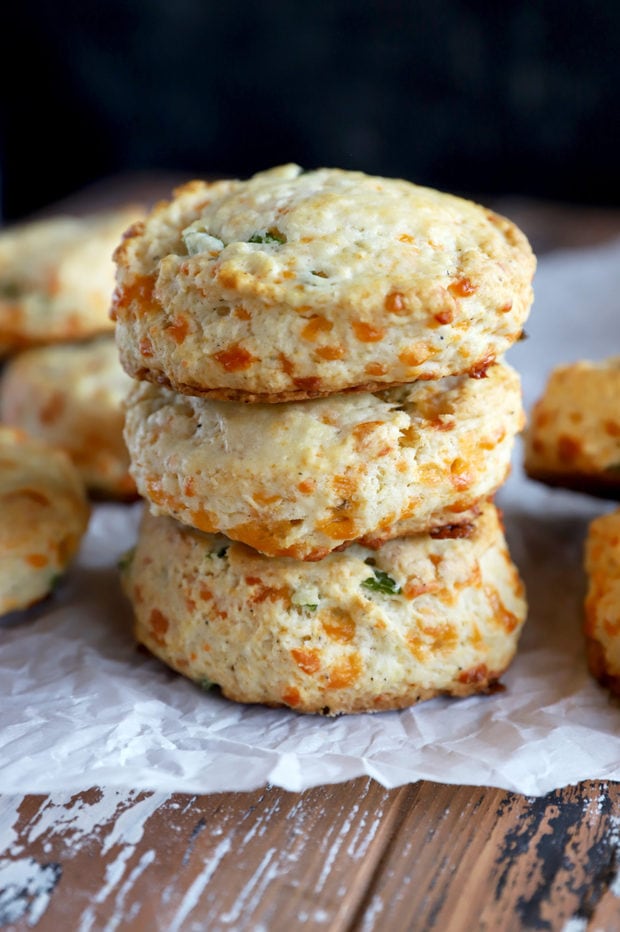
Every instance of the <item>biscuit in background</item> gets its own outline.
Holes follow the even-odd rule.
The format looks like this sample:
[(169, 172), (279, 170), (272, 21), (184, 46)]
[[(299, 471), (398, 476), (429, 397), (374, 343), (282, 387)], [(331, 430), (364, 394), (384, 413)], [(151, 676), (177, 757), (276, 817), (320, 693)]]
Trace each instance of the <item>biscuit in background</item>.
[(32, 349), (18, 354), (7, 362), (0, 378), (0, 421), (19, 428), (68, 454), (79, 471), (89, 491), (98, 497), (121, 499), (136, 498), (135, 484), (129, 473), (129, 459), (123, 436), (124, 414), (122, 404), (132, 382), (120, 365), (114, 338), (110, 335), (79, 344), (60, 344)]
[(123, 585), (134, 609), (136, 639), (169, 666), (205, 687), (217, 684), (225, 696), (235, 701), (289, 707), (297, 711), (330, 715), (401, 708), (440, 694), (462, 696), (491, 691), (513, 658), (526, 613), (523, 585), (508, 553), (497, 510), (488, 503), (466, 538), (436, 540), (426, 535), (390, 541), (374, 552), (356, 544), (317, 563), (264, 557), (245, 545), (186, 527), (169, 518), (153, 516), (145, 509), (135, 552), (123, 570)]
[(65, 454), (10, 428), (0, 426), (0, 615), (28, 607), (47, 596), (73, 559), (87, 528), (90, 512), (83, 484), (76, 469)]
[(109, 315), (111, 299), (116, 282), (112, 254), (126, 230), (144, 214), (144, 208), (135, 204), (125, 206), (80, 217), (60, 215), (49, 219), (28, 221), (0, 229), (0, 357), (23, 348), (53, 342), (79, 340), (103, 332), (113, 330), (114, 324)]
[(130, 233), (116, 251), (117, 283), (113, 309), (122, 364), (133, 377), (168, 385), (179, 392), (231, 400), (275, 402), (306, 399), (349, 390), (373, 391), (393, 385), (463, 373), (480, 374), (519, 338), (531, 304), (535, 259), (526, 237), (512, 222), (475, 203), (405, 181), (328, 168), (305, 172), (297, 165), (282, 165), (243, 181), (191, 182), (176, 190), (170, 202), (161, 202)]
[(319, 399), (275, 405), (251, 405), (186, 396), (147, 382), (134, 384), (126, 404), (125, 435), (132, 462), (131, 471), (141, 495), (150, 502), (153, 513), (166, 514), (206, 532), (221, 532), (268, 555), (316, 560), (355, 539), (374, 547), (391, 538), (471, 521), (482, 501), (493, 494), (507, 477), (515, 435), (523, 425), (520, 378), (507, 364), (495, 364), (481, 380), (464, 375), (388, 389), (377, 393), (338, 394)]
[(559, 366), (552, 370), (542, 396), (534, 405), (525, 434), (524, 468), (529, 477), (548, 485), (562, 487), (605, 498), (620, 500), (620, 355), (599, 362), (579, 361)]
[(588, 665), (593, 676), (613, 693), (620, 695), (620, 509), (593, 519), (589, 527), (585, 549), (585, 565), (588, 581), (588, 587), (585, 602), (585, 630)]

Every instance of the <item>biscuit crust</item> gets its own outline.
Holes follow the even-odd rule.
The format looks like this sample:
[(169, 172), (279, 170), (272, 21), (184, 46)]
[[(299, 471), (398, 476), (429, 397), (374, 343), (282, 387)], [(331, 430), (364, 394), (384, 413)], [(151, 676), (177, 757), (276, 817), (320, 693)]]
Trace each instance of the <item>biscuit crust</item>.
[(144, 209), (136, 204), (90, 215), (85, 217), (59, 216), (44, 220), (31, 221), (7, 228), (0, 233), (0, 357), (27, 347), (53, 342), (79, 340), (101, 332), (113, 330), (114, 324), (109, 315), (109, 306), (115, 283), (115, 270), (112, 254), (124, 231), (136, 220), (144, 216)]
[(283, 165), (244, 181), (192, 182), (176, 190), (171, 200), (157, 205), (116, 250), (117, 284), (113, 305), (121, 363), (132, 376), (170, 386), (178, 392), (221, 399), (272, 402), (306, 399), (344, 391), (363, 390), (462, 373), (480, 374), (519, 337), (531, 304), (535, 260), (526, 238), (512, 222), (473, 202), (404, 181), (327, 168), (304, 173), (297, 165)]
[(495, 364), (483, 379), (458, 376), (388, 389), (376, 394), (335, 395), (322, 399), (278, 405), (249, 405), (184, 396), (148, 383), (136, 383), (127, 400), (125, 435), (137, 488), (156, 514), (166, 514), (207, 532), (221, 532), (268, 555), (316, 561), (353, 540), (375, 547), (391, 538), (471, 521), (482, 501), (493, 494), (508, 474), (514, 438), (524, 423), (519, 375), (507, 364)]
[(59, 576), (63, 574), (76, 552), (87, 526), (90, 513), (83, 484), (75, 468), (65, 454), (28, 437), (20, 431), (0, 426), (0, 583), (0, 615), (28, 607), (45, 597), (53, 588)]
[(134, 557), (124, 574), (124, 588), (134, 608), (136, 639), (169, 666), (205, 687), (217, 683), (224, 695), (235, 701), (288, 707), (303, 712), (329, 715), (400, 708), (442, 694), (461, 696), (493, 690), (514, 654), (526, 611), (523, 586), (508, 553), (496, 509), (487, 505), (467, 538), (435, 540), (425, 535), (391, 541), (375, 552), (357, 545), (317, 563), (267, 558), (220, 535), (209, 535), (145, 512)]
[(600, 516), (590, 523), (585, 546), (585, 567), (588, 583), (585, 605), (584, 629), (585, 633), (588, 665), (591, 673), (600, 683), (614, 693), (620, 696), (620, 509)]
[(131, 499), (136, 497), (135, 483), (129, 473), (129, 458), (123, 436), (124, 411), (123, 403), (132, 382), (119, 364), (117, 348), (111, 334), (84, 343), (52, 345), (29, 350), (17, 355), (7, 363), (0, 381), (0, 419), (5, 423), (19, 428), (49, 444), (65, 451), (71, 458), (90, 492), (97, 497)]
[(529, 477), (548, 485), (566, 488), (613, 500), (620, 500), (620, 355), (598, 362), (580, 361), (556, 367), (550, 374), (542, 396), (534, 405), (525, 435), (524, 468)]

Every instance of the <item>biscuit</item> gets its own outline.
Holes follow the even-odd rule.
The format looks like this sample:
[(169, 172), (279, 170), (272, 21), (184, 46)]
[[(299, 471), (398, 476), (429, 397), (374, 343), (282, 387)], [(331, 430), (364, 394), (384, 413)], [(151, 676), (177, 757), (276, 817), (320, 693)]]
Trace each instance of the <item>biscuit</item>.
[(289, 707), (301, 712), (335, 714), (401, 708), (440, 694), (463, 696), (492, 690), (514, 656), (526, 609), (522, 583), (509, 555), (496, 509), (486, 504), (468, 538), (436, 540), (426, 535), (390, 541), (376, 552), (356, 544), (317, 563), (263, 557), (247, 546), (188, 528), (169, 518), (155, 517), (145, 511), (135, 552), (123, 574), (123, 586), (135, 610), (135, 638), (173, 669), (206, 687), (216, 683), (227, 698), (237, 701)]
[(83, 485), (75, 468), (65, 454), (28, 437), (20, 431), (0, 426), (0, 577), (0, 614), (28, 607), (46, 596), (66, 569), (77, 550), (88, 523), (89, 509)]
[(560, 366), (552, 370), (543, 393), (533, 408), (525, 435), (524, 467), (528, 476), (543, 483), (584, 492), (604, 498), (620, 500), (620, 357), (613, 357), (600, 362), (580, 361)]
[(526, 237), (508, 220), (475, 203), (405, 181), (328, 168), (304, 173), (297, 165), (284, 165), (243, 181), (191, 182), (176, 190), (173, 198), (156, 206), (116, 250), (117, 284), (113, 306), (122, 365), (134, 377), (168, 385), (180, 392), (231, 400), (275, 402), (305, 399), (349, 390), (374, 390), (396, 384), (484, 370), (519, 338), (531, 304), (535, 260)]
[(114, 324), (109, 315), (110, 300), (115, 286), (115, 270), (112, 254), (124, 231), (136, 220), (144, 216), (144, 209), (135, 205), (82, 217), (58, 216), (50, 219), (31, 221), (7, 228), (0, 233), (0, 356), (22, 348), (53, 342), (81, 339), (105, 331), (112, 331)]
[(590, 523), (585, 548), (585, 567), (588, 579), (588, 586), (585, 602), (585, 632), (588, 666), (593, 676), (613, 693), (620, 695), (620, 509), (601, 516)]
[(18, 354), (7, 363), (0, 384), (0, 420), (65, 451), (77, 467), (88, 489), (99, 497), (127, 499), (136, 497), (135, 483), (129, 473), (129, 459), (123, 436), (123, 402), (132, 382), (120, 365), (114, 339), (110, 334), (85, 343), (52, 345), (33, 349)]
[(131, 459), (131, 471), (141, 495), (149, 500), (154, 514), (166, 514), (206, 532), (221, 532), (268, 555), (317, 560), (353, 539), (372, 546), (391, 538), (471, 521), (481, 500), (491, 495), (507, 477), (515, 433), (524, 425), (519, 375), (507, 364), (495, 364), (482, 380), (463, 375), (387, 389), (379, 393), (338, 394), (319, 399), (275, 405), (251, 405), (187, 396), (144, 382), (134, 384), (127, 401), (125, 436)]

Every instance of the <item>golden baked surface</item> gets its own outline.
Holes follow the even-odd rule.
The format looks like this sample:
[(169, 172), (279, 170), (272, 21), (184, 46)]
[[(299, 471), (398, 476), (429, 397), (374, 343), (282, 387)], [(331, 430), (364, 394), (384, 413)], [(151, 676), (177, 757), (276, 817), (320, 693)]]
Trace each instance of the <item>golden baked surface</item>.
[(0, 382), (0, 420), (67, 452), (78, 469), (88, 489), (100, 496), (115, 498), (130, 498), (136, 495), (135, 485), (129, 473), (129, 459), (123, 436), (124, 413), (122, 405), (132, 382), (120, 365), (117, 349), (111, 334), (78, 344), (61, 344), (33, 349), (18, 354), (6, 364)]
[(296, 165), (283, 165), (243, 181), (191, 182), (153, 209), (116, 250), (117, 276), (114, 310), (118, 320), (117, 337), (123, 366), (135, 377), (167, 384), (181, 392), (252, 401), (284, 401), (479, 371), (503, 354), (520, 335), (531, 304), (535, 260), (525, 236), (510, 221), (473, 202), (404, 181), (327, 168), (305, 173)]
[(491, 689), (513, 658), (526, 609), (522, 583), (508, 553), (495, 507), (487, 504), (468, 538), (436, 540), (426, 536), (397, 539), (375, 551), (356, 545), (316, 563), (263, 557), (247, 546), (187, 528), (172, 519), (152, 516), (145, 510), (135, 554), (123, 573), (124, 588), (135, 610), (135, 638), (169, 666), (203, 686), (218, 684), (225, 696), (235, 701), (287, 706), (301, 712), (333, 714), (400, 708), (439, 694), (462, 696)]
[(542, 396), (535, 404), (525, 436), (525, 469), (530, 477), (551, 485), (561, 486), (615, 499), (620, 499), (620, 357), (612, 357), (601, 362), (581, 361), (557, 367), (551, 373)]
[(613, 692), (620, 695), (620, 509), (592, 520), (588, 531), (585, 550), (585, 567), (588, 579), (588, 587), (585, 603), (585, 630), (589, 668), (593, 676)]
[(65, 454), (27, 437), (19, 431), (0, 425), (0, 615), (27, 607), (45, 597), (65, 570), (77, 550), (88, 523), (89, 510), (83, 485), (77, 472)]
[(494, 493), (507, 476), (515, 433), (523, 426), (520, 379), (513, 368), (496, 363), (482, 380), (461, 376), (391, 388), (378, 393), (337, 394), (320, 399), (274, 405), (251, 405), (186, 396), (146, 382), (136, 384), (128, 396), (125, 435), (132, 461), (131, 470), (141, 495), (149, 501), (154, 514), (167, 514), (204, 531), (221, 532), (268, 555), (316, 560), (351, 540), (377, 545), (387, 539), (471, 520), (480, 501)]
[(135, 205), (82, 217), (59, 216), (49, 219), (26, 222), (0, 230), (0, 356), (21, 348), (51, 342), (80, 339), (104, 331), (111, 331), (114, 325), (109, 316), (109, 307), (115, 284), (115, 270), (112, 254), (124, 231), (136, 220), (143, 216), (144, 210)]

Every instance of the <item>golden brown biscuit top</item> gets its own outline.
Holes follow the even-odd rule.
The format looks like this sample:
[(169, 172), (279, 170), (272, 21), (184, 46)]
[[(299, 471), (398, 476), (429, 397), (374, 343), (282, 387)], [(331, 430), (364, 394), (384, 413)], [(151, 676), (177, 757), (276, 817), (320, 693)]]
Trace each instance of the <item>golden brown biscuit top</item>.
[(510, 221), (475, 203), (403, 180), (374, 177), (358, 172), (327, 168), (306, 172), (290, 163), (256, 175), (246, 181), (191, 182), (177, 190), (172, 201), (159, 203), (143, 225), (139, 223), (114, 255), (121, 271), (119, 282), (157, 275), (156, 297), (166, 306), (187, 280), (216, 289), (224, 301), (247, 298), (266, 307), (284, 305), (297, 311), (334, 309), (355, 314), (362, 329), (377, 326), (377, 314), (389, 319), (431, 312), (446, 315), (452, 306), (468, 298), (494, 309), (510, 308), (514, 299), (531, 303), (531, 283), (536, 263), (527, 239)]

